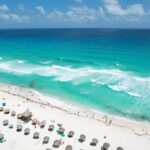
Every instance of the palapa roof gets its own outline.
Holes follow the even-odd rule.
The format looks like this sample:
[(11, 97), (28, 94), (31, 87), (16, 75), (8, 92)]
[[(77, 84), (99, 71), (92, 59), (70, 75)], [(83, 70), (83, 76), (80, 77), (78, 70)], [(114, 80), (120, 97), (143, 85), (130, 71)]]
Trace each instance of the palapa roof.
[(17, 125), (17, 131), (21, 131), (23, 127), (22, 125)]
[(67, 145), (65, 149), (66, 150), (72, 150), (73, 149), (71, 145)]
[(40, 126), (41, 128), (45, 126), (46, 122), (45, 121), (41, 121), (43, 122), (40, 122)]
[(13, 129), (11, 128), (13, 128), (13, 124), (9, 124), (9, 128)]
[(36, 118), (32, 119), (32, 125), (35, 125), (39, 122), (38, 119), (34, 119)]
[(110, 144), (108, 143), (104, 143), (103, 146), (106, 150), (107, 149), (110, 147)]
[(68, 133), (68, 137), (73, 137), (74, 133), (74, 131), (69, 131)]
[(98, 143), (98, 139), (97, 138), (93, 138), (95, 139), (92, 139), (92, 142), (97, 144)]
[(98, 144), (98, 139), (95, 138), (91, 140), (93, 141), (90, 143), (90, 145), (95, 146)]
[(54, 129), (54, 125), (50, 124), (52, 125), (49, 125), (49, 128), (47, 129), (52, 130)]
[(26, 134), (30, 132), (30, 129), (29, 128), (25, 128), (24, 133)]
[(8, 125), (8, 121), (9, 122), (6, 118), (3, 122), (3, 125)]
[(48, 143), (50, 138), (47, 136), (45, 136), (43, 140), (43, 143)]
[(17, 114), (17, 119), (21, 119), (22, 115), (22, 113), (18, 113), (20, 114)]
[(15, 110), (14, 112), (13, 110), (11, 113), (11, 116), (15, 116), (16, 114)]
[(44, 140), (49, 140), (50, 139), (47, 135), (46, 137), (45, 135)]
[(117, 150), (123, 150), (123, 148), (122, 147), (118, 147)]
[(24, 118), (28, 118), (32, 117), (32, 112), (31, 112), (28, 110), (27, 110), (23, 113), (22, 114), (23, 119)]
[(56, 148), (60, 146), (60, 141), (59, 140), (55, 140), (53, 143), (53, 147), (57, 147)]
[(10, 109), (4, 109), (4, 113), (7, 114), (5, 113), (10, 113)]
[(62, 124), (60, 123), (56, 124), (60, 127), (62, 127)]
[(33, 135), (33, 138), (39, 138), (39, 134), (40, 136), (39, 132), (35, 132)]
[(85, 141), (86, 137), (84, 134), (81, 134), (79, 140), (80, 141)]

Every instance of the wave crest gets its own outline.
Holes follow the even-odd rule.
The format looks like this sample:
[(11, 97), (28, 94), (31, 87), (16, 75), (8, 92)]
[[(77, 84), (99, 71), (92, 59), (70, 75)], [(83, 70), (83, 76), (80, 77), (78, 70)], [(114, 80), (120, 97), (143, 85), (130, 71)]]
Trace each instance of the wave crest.
[(118, 91), (126, 93), (132, 96), (142, 97), (146, 97), (150, 96), (149, 92), (150, 90), (150, 77), (140, 77), (131, 73), (123, 71), (116, 69), (96, 69), (88, 67), (78, 68), (74, 68), (54, 65), (50, 66), (31, 65), (27, 64), (23, 61), (20, 61), (16, 60), (18, 61), (14, 61), (2, 62), (0, 64), (0, 71), (3, 72), (7, 72), (15, 74), (23, 75), (28, 74), (34, 74), (42, 76), (50, 77), (54, 77), (54, 81), (55, 80), (63, 82), (72, 82), (76, 84), (80, 84), (86, 82), (94, 83), (98, 85), (104, 85), (111, 89), (115, 91)]

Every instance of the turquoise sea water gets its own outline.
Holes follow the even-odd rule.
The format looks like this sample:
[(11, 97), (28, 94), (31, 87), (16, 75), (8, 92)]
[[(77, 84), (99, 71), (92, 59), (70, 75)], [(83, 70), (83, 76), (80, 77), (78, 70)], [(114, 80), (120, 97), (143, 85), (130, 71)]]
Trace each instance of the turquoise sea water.
[(101, 111), (137, 119), (150, 121), (150, 30), (105, 29), (37, 29), (31, 30), (0, 30), (0, 82), (33, 88), (41, 92), (55, 96), (67, 102), (75, 102), (83, 105), (87, 107), (94, 108)]

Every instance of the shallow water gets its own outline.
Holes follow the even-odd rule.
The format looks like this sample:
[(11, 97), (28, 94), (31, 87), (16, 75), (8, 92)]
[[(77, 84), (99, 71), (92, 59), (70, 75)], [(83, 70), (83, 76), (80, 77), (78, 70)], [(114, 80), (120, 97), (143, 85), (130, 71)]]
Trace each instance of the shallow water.
[(0, 30), (0, 82), (12, 84), (33, 88), (43, 93), (53, 95), (63, 100), (76, 102), (85, 106), (97, 109), (102, 111), (133, 118), (146, 120), (150, 121), (150, 66), (150, 30), (132, 30), (110, 29), (38, 29), (34, 30)]

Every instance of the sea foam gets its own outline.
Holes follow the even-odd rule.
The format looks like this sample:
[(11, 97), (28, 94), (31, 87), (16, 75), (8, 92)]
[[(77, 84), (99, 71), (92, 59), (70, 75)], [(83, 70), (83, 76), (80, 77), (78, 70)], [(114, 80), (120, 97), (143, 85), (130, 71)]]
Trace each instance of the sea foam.
[(88, 67), (75, 68), (66, 66), (61, 66), (53, 65), (49, 66), (35, 65), (31, 65), (27, 64), (23, 61), (14, 60), (14, 61), (1, 62), (0, 65), (0, 71), (3, 72), (13, 73), (14, 74), (19, 75), (34, 74), (47, 77), (53, 77), (55, 81), (67, 82), (71, 82), (75, 84), (79, 84), (88, 82), (93, 83), (97, 85), (104, 85), (113, 90), (117, 92), (123, 92), (129, 95), (139, 97), (144, 97), (146, 98), (150, 96), (149, 92), (150, 90), (150, 77), (141, 77), (132, 73), (117, 69), (100, 69), (96, 68)]

